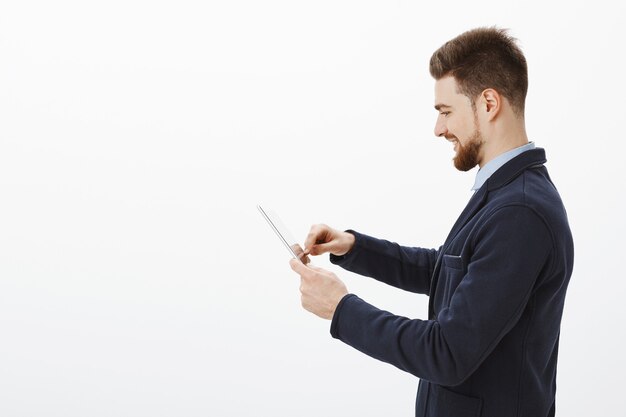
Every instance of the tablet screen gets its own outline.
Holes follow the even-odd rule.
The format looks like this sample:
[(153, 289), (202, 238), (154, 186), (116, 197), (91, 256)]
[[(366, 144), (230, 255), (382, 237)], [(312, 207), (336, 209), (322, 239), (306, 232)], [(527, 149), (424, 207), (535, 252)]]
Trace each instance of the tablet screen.
[(273, 210), (258, 205), (257, 207), (269, 225), (287, 249), (292, 257), (295, 259), (301, 260), (301, 258), (303, 251), (301, 247), (297, 242), (293, 236), (280, 219), (280, 218)]

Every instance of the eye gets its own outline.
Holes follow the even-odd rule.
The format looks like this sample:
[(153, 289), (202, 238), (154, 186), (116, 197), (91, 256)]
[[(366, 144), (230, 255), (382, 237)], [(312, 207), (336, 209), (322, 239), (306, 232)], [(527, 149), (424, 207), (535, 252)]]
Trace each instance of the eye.
[(443, 111), (439, 113), (445, 117), (449, 115), (451, 113), (448, 111)]

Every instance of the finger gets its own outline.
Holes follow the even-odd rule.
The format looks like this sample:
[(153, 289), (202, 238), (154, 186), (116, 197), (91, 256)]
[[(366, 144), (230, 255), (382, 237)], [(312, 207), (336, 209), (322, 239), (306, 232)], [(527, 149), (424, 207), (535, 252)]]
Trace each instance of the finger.
[(305, 264), (309, 263), (309, 259), (306, 254), (298, 243), (293, 245), (291, 245), (291, 247), (294, 253), (297, 257), (299, 259)]
[(290, 247), (295, 254), (299, 257), (300, 257), (304, 254), (304, 250), (302, 248), (299, 244), (295, 243), (295, 244), (290, 245)]
[(305, 252), (314, 246), (318, 242), (324, 242), (327, 236), (328, 231), (326, 225), (313, 225), (310, 230), (304, 242)]
[(309, 269), (305, 264), (298, 260), (292, 258), (290, 261), (290, 266), (292, 270), (301, 275), (306, 273)]
[(319, 229), (318, 225), (312, 225), (305, 239), (304, 245), (306, 251), (306, 248), (312, 246), (315, 242), (317, 238), (318, 232), (319, 234)]
[(332, 249), (332, 244), (330, 243), (324, 243), (320, 244), (317, 244), (311, 247), (309, 251), (311, 255), (320, 255), (331, 251)]

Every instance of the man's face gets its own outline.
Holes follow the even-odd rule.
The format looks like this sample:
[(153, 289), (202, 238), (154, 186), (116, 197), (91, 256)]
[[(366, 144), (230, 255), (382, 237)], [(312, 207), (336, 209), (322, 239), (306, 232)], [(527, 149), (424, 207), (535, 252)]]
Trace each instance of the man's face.
[(458, 92), (456, 80), (451, 75), (436, 81), (435, 86), (435, 108), (439, 113), (435, 127), (435, 136), (442, 137), (453, 143), (456, 154), (453, 160), (455, 167), (462, 171), (467, 171), (480, 164), (482, 157), (481, 151), (483, 140), (478, 124), (476, 113), (471, 101), (468, 97)]

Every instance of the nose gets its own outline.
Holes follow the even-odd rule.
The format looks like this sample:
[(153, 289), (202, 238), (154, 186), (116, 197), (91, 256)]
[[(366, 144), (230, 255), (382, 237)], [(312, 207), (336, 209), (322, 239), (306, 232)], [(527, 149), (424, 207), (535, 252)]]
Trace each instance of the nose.
[(435, 136), (440, 137), (444, 136), (447, 132), (447, 127), (446, 127), (444, 119), (443, 119), (440, 114), (437, 119), (435, 126), (434, 132)]

